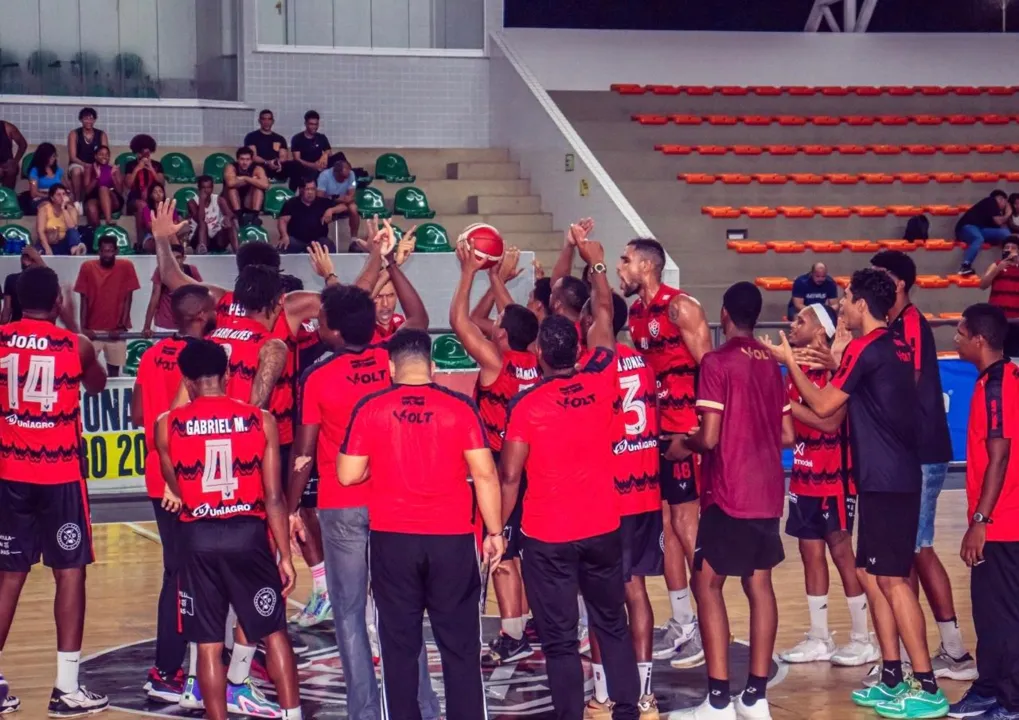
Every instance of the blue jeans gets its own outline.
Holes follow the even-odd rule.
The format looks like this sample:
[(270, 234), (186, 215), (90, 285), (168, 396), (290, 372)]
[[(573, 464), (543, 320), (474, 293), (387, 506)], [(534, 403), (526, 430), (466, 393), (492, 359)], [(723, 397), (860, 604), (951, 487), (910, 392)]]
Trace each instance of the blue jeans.
[(1012, 233), (1005, 227), (983, 228), (973, 225), (964, 225), (956, 232), (956, 239), (967, 244), (963, 261), (966, 265), (971, 265), (978, 256), (984, 242), (1001, 245)]
[(934, 542), (935, 520), (938, 499), (946, 479), (948, 467), (948, 463), (922, 464), (922, 489), (919, 522), (916, 543), (916, 552), (926, 547), (933, 547)]
[[(54, 255), (70, 255), (72, 249), (82, 242), (79, 230), (76, 228), (68, 228), (63, 239), (56, 243), (52, 243), (51, 248)], [(43, 246), (38, 242), (33, 245), (40, 254), (43, 254)]]
[[(347, 717), (351, 720), (379, 720), (381, 716), (379, 687), (376, 678), (365, 618), (369, 580), (367, 554), (369, 530), (367, 507), (339, 509), (320, 509), (318, 513), (322, 534), (327, 586), (334, 614), (335, 633), (347, 690)], [(438, 720), (440, 711), (438, 698), (431, 686), (426, 651), (423, 645), (420, 663), (418, 702), (424, 720)]]

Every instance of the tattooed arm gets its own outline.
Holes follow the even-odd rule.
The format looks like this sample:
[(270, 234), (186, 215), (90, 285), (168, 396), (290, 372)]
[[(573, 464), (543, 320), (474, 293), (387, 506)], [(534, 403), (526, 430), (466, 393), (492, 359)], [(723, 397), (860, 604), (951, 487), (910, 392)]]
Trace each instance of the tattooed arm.
[(285, 343), (281, 340), (274, 338), (266, 343), (261, 349), (259, 356), (259, 364), (251, 390), (250, 403), (260, 408), (265, 408), (276, 384), (283, 371), (286, 362), (288, 350)]

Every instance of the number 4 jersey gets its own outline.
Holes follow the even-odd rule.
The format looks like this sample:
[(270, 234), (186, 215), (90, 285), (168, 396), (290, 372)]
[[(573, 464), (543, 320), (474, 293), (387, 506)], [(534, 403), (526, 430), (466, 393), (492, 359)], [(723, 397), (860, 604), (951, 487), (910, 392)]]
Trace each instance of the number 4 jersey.
[(254, 406), (223, 396), (204, 396), (170, 412), (167, 421), (169, 455), (180, 489), (182, 504), (180, 519), (186, 522), (205, 519), (217, 519), (244, 516), (265, 517), (262, 465), (266, 444), (262, 411)]
[(0, 434), (0, 479), (37, 484), (53, 485), (82, 480), (80, 409), (79, 389), (82, 370), (80, 361), (78, 335), (47, 321), (25, 319), (0, 327), (0, 407), (3, 416)]

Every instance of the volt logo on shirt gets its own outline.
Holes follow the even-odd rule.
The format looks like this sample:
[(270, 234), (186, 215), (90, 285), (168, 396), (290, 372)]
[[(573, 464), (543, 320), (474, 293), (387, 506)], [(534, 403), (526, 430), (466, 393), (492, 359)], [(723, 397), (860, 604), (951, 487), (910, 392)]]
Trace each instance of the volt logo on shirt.
[(434, 411), (411, 411), (404, 409), (398, 411), (393, 410), (393, 415), (396, 420), (401, 423), (418, 424), (429, 424), (434, 415)]
[(578, 408), (594, 404), (595, 400), (595, 393), (591, 393), (585, 396), (575, 397), (566, 397), (556, 402), (565, 409)]

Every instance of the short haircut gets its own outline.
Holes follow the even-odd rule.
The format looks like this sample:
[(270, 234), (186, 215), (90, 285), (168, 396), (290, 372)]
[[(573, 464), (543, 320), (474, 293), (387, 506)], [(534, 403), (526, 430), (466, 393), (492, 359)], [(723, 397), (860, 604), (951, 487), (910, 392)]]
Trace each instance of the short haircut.
[(193, 381), (209, 377), (221, 377), (225, 375), (228, 367), (228, 358), (225, 349), (220, 345), (210, 340), (202, 339), (191, 339), (181, 350), (178, 356), (178, 366), (184, 378)]
[(319, 113), (314, 110), (308, 110), (304, 115), (304, 121), (313, 120), (319, 120), (320, 118)]
[(267, 114), (273, 117), (275, 117), (274, 116), (273, 112), (269, 109), (262, 109), (259, 113), (259, 117), (260, 117)]
[(79, 122), (87, 117), (97, 118), (98, 116), (97, 112), (94, 108), (90, 107), (84, 107), (79, 111), (78, 116)]
[(426, 331), (418, 329), (402, 329), (392, 335), (387, 344), (388, 353), (394, 364), (399, 364), (404, 361), (413, 359), (431, 362), (431, 339)]
[(145, 134), (138, 134), (131, 139), (129, 147), (132, 153), (139, 154), (144, 150), (148, 150), (154, 153), (158, 145), (152, 136)]
[(48, 198), (52, 199), (56, 193), (61, 190), (67, 191), (67, 187), (60, 183), (56, 183), (50, 187), (48, 191)]
[(250, 147), (245, 146), (241, 146), (236, 150), (235, 157), (238, 158), (243, 155), (253, 156), (254, 154)]
[(885, 321), (888, 313), (895, 303), (896, 295), (894, 283), (885, 272), (871, 268), (863, 268), (853, 273), (849, 287), (854, 301), (863, 300), (866, 304), (869, 312), (876, 320)]
[(979, 336), (983, 338), (990, 348), (996, 351), (1003, 350), (1008, 331), (1008, 322), (1003, 310), (999, 307), (988, 303), (977, 303), (968, 307), (963, 311), (962, 315), (971, 336)]
[(763, 297), (760, 291), (753, 283), (742, 281), (734, 284), (728, 288), (724, 294), (722, 305), (737, 328), (744, 330), (751, 330), (755, 327), (763, 306)]
[(613, 336), (618, 336), (621, 331), (627, 326), (629, 309), (624, 298), (614, 291), (612, 294), (613, 314), (612, 318), (613, 332)]
[(656, 240), (652, 238), (637, 238), (630, 241), (628, 245), (632, 247), (645, 258), (649, 260), (659, 273), (664, 269), (666, 261), (666, 254), (662, 245)]
[(34, 266), (23, 270), (17, 280), (16, 287), (16, 294), (23, 311), (47, 312), (52, 310), (56, 304), (60, 293), (60, 286), (59, 279), (55, 271), (51, 268), (43, 266)]
[(545, 277), (535, 280), (534, 289), (534, 299), (542, 305), (546, 313), (550, 313), (551, 289), (551, 278)]
[(104, 244), (108, 244), (112, 245), (116, 247), (118, 243), (118, 239), (117, 236), (111, 233), (106, 233), (98, 237), (97, 243), (97, 247), (100, 247)]
[(205, 303), (210, 295), (208, 288), (199, 284), (185, 284), (175, 289), (170, 295), (170, 308), (175, 321), (179, 324), (195, 314), (196, 303)]
[(301, 279), (293, 275), (285, 273), (281, 273), (280, 276), (283, 292), (286, 293), (304, 290), (304, 284)]
[(236, 264), (239, 272), (249, 265), (262, 265), (274, 268), (278, 271), (281, 261), (279, 251), (267, 242), (255, 241), (241, 245), (236, 254)]
[(581, 280), (569, 275), (561, 277), (561, 282), (560, 295), (564, 303), (574, 312), (580, 312), (590, 296), (590, 290), (586, 284)]
[(991, 192), (990, 197), (999, 197), (1007, 199), (1007, 195), (1002, 189), (996, 189)]
[(1003, 246), (1011, 244), (1015, 245), (1019, 245), (1019, 235), (1009, 235), (1003, 242)]
[(906, 253), (896, 250), (882, 250), (871, 258), (871, 265), (887, 271), (897, 279), (903, 281), (907, 294), (913, 286), (917, 275), (915, 262)]
[(246, 310), (252, 312), (271, 311), (283, 294), (279, 271), (275, 268), (264, 265), (249, 265), (240, 271), (234, 286), (234, 300)]
[(325, 319), (330, 329), (339, 332), (345, 343), (354, 346), (362, 346), (370, 343), (374, 335), (376, 322), (376, 308), (370, 293), (359, 287), (352, 285), (332, 285), (322, 291), (322, 304), (325, 310)]
[(105, 145), (99, 145), (96, 149), (96, 153), (101, 152), (99, 151), (105, 150), (109, 153), (111, 153), (112, 152), (109, 146)]
[(201, 185), (206, 183), (210, 184), (215, 185), (214, 179), (209, 175), (201, 175), (197, 177), (196, 186), (200, 187)]
[(566, 317), (559, 315), (550, 315), (542, 321), (538, 335), (538, 346), (541, 352), (543, 361), (552, 369), (559, 370), (571, 368), (576, 364), (579, 344), (579, 336), (575, 324)]
[(517, 304), (509, 304), (502, 313), (501, 328), (507, 332), (509, 348), (516, 351), (525, 351), (535, 340), (538, 334), (539, 324), (536, 316), (524, 306)]
[(302, 172), (301, 176), (298, 183), (299, 188), (303, 188), (309, 184), (317, 185), (317, 177), (314, 173), (310, 172)]

